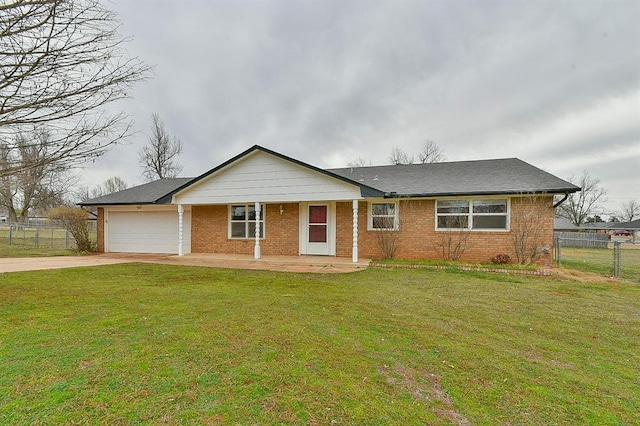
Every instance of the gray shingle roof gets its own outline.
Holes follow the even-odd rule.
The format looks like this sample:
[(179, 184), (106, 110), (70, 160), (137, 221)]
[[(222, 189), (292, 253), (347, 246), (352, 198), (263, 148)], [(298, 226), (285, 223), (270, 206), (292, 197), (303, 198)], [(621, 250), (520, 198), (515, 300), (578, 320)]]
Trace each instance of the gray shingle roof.
[(573, 230), (578, 231), (580, 228), (574, 225), (569, 219), (563, 218), (554, 218), (554, 229), (555, 231), (562, 230)]
[(420, 197), (456, 195), (479, 195), (533, 193), (554, 193), (577, 192), (580, 188), (572, 184), (516, 158), (423, 164), (343, 168), (323, 170), (256, 145), (250, 149), (196, 178), (167, 178), (148, 183), (80, 203), (85, 206), (141, 204), (170, 204), (172, 194), (189, 186), (256, 150), (260, 150), (314, 170), (359, 186), (364, 197), (381, 197), (385, 194), (392, 196)]
[(166, 204), (171, 202), (170, 197), (165, 196), (194, 178), (164, 178), (120, 191), (89, 200), (79, 204), (84, 206), (105, 205), (149, 204)]
[(481, 195), (531, 193), (561, 193), (578, 191), (579, 187), (572, 184), (516, 158), (503, 159), (402, 165), (396, 165), (332, 169), (328, 171), (372, 187), (387, 193), (395, 192), (399, 196)]
[(636, 220), (628, 222), (611, 222), (608, 228), (610, 229), (621, 230), (640, 230), (640, 219), (636, 219)]
[(580, 227), (580, 229), (609, 230), (640, 230), (640, 219), (636, 219), (636, 220), (628, 222), (597, 222), (583, 223)]

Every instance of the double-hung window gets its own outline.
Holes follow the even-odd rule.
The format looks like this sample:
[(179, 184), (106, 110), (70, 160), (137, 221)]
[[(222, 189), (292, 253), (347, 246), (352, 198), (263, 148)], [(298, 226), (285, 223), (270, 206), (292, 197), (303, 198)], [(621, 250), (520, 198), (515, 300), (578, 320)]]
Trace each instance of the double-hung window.
[(508, 214), (508, 204), (506, 199), (490, 199), (486, 200), (472, 200), (472, 229), (488, 229), (486, 230), (500, 229), (504, 230), (508, 228), (508, 222), (507, 218)]
[(371, 202), (369, 205), (368, 230), (397, 230), (399, 222), (398, 217), (398, 206), (397, 202)]
[(469, 220), (469, 200), (447, 200), (445, 201), (437, 201), (437, 229), (461, 229), (468, 228)]
[(438, 200), (436, 206), (436, 213), (437, 217), (436, 221), (437, 229), (497, 230), (508, 230), (508, 219), (509, 211), (507, 199), (471, 199), (469, 200)]
[[(234, 205), (230, 206), (229, 219), (229, 237), (237, 239), (248, 239), (255, 238), (256, 220), (255, 204), (249, 204), (247, 205)], [(264, 228), (264, 205), (261, 208), (261, 213), (259, 221), (260, 225), (260, 238), (264, 238), (265, 233)]]

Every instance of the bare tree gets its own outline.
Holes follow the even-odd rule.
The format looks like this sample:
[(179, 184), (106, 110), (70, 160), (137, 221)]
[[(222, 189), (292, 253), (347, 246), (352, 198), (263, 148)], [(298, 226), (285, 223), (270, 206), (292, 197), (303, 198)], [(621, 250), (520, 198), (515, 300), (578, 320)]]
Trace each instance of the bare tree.
[(630, 200), (622, 203), (622, 210), (618, 214), (622, 220), (626, 222), (630, 222), (640, 216), (640, 203), (636, 200)]
[(391, 151), (389, 156), (389, 160), (390, 164), (394, 165), (407, 164), (412, 164), (414, 160), (413, 156), (409, 156), (405, 151), (398, 147), (394, 147)]
[(470, 231), (466, 226), (466, 222), (461, 220), (456, 216), (444, 216), (441, 226), (449, 229), (446, 231), (439, 232), (434, 244), (435, 250), (441, 254), (443, 259), (449, 261), (456, 261), (460, 259), (467, 247)]
[(545, 209), (551, 209), (551, 201), (543, 197), (535, 196), (524, 196), (516, 200), (517, 204), (513, 201), (510, 229), (513, 250), (515, 254), (516, 260), (519, 264), (527, 265), (536, 262), (545, 252), (549, 252), (550, 248), (544, 245), (544, 239), (545, 225), (541, 218), (547, 217), (548, 211)]
[(103, 190), (103, 194), (105, 195), (120, 191), (128, 188), (128, 184), (124, 180), (118, 176), (114, 176), (107, 179), (102, 185)]
[(430, 140), (426, 140), (423, 144), (418, 154), (418, 159), (421, 164), (432, 163), (443, 162), (446, 158), (442, 150), (434, 141)]
[(164, 129), (164, 124), (157, 113), (153, 113), (151, 129), (152, 133), (148, 140), (147, 144), (142, 148), (139, 154), (139, 161), (143, 168), (143, 175), (148, 181), (170, 177), (175, 177), (182, 171), (182, 167), (177, 162), (177, 157), (181, 154), (183, 147), (182, 143), (178, 138), (170, 136)]
[(571, 176), (568, 180), (581, 188), (579, 192), (570, 194), (566, 201), (558, 207), (556, 214), (569, 220), (575, 225), (579, 226), (583, 224), (589, 216), (593, 215), (600, 208), (600, 203), (606, 201), (606, 190), (600, 187), (600, 180), (591, 177), (589, 173), (585, 170), (580, 177)]
[(6, 144), (0, 144), (0, 205), (8, 211), (10, 221), (17, 222), (23, 222), (27, 220), (30, 214), (38, 212), (42, 213), (50, 208), (64, 203), (65, 197), (77, 178), (69, 173), (68, 169), (61, 165), (45, 161), (51, 148), (49, 132), (44, 131), (38, 131), (28, 135), (21, 134), (16, 136), (10, 147)]
[(81, 185), (73, 191), (73, 201), (74, 203), (87, 201), (92, 198), (91, 193), (88, 186), (85, 185)]
[[(129, 187), (128, 183), (118, 176), (113, 176), (101, 183), (90, 189), (87, 185), (80, 186), (74, 191), (72, 193), (74, 199), (80, 202), (82, 202), (126, 189)], [(87, 209), (92, 210), (92, 207)]]
[(36, 163), (9, 162), (0, 173), (6, 175), (41, 166), (62, 163), (68, 168), (76, 166), (102, 155), (113, 145), (128, 135), (131, 123), (124, 113), (110, 113), (106, 108), (118, 100), (129, 96), (133, 84), (147, 77), (151, 68), (137, 59), (127, 57), (123, 49), (124, 39), (117, 34), (119, 23), (114, 13), (102, 7), (97, 0), (14, 0), (0, 3), (0, 139), (10, 152), (18, 147), (13, 142), (18, 134), (41, 131), (45, 125), (49, 134), (46, 151)]
[(347, 166), (350, 167), (363, 167), (372, 166), (372, 164), (371, 160), (363, 158), (364, 157), (358, 157), (353, 161), (348, 163)]
[(101, 184), (97, 185), (91, 190), (87, 199), (91, 198), (95, 198), (110, 194), (116, 192), (121, 191), (128, 188), (129, 186), (121, 177), (117, 176), (112, 176), (106, 180)]
[(92, 252), (96, 251), (96, 243), (93, 239), (89, 221), (88, 212), (80, 208), (68, 206), (60, 206), (50, 210), (48, 214), (49, 218), (55, 220), (71, 233), (76, 243), (76, 250), (80, 252)]

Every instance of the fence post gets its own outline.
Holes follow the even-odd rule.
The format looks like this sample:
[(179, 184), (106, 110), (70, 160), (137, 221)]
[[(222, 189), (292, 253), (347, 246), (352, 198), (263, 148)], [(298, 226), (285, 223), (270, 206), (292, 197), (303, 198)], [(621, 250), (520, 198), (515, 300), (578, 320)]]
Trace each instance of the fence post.
[(614, 244), (613, 259), (614, 273), (614, 277), (620, 277), (621, 267), (621, 260), (620, 255), (621, 251), (620, 246), (621, 248), (621, 242), (615, 240)]
[(556, 237), (555, 252), (556, 255), (555, 256), (556, 264), (559, 265), (561, 264), (561, 248), (560, 243), (561, 245), (561, 239), (560, 237)]
[(13, 230), (13, 226), (11, 224), (9, 227), (9, 245), (12, 245)]
[(69, 236), (69, 229), (65, 230), (65, 249), (69, 249), (69, 243), (70, 241)]
[(35, 240), (35, 247), (38, 248), (39, 246), (39, 227), (36, 227)]

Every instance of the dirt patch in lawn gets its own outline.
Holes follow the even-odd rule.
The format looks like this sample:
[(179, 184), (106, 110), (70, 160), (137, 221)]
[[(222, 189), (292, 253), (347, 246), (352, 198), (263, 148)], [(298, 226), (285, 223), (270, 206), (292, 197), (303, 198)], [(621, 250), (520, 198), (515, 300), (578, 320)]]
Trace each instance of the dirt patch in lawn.
[(620, 283), (620, 280), (612, 277), (608, 277), (595, 273), (581, 271), (572, 269), (567, 269), (559, 267), (552, 269), (552, 275), (557, 278), (578, 281), (584, 283), (612, 283), (610, 284)]
[(463, 426), (471, 425), (469, 421), (465, 416), (454, 409), (453, 402), (448, 394), (443, 388), (439, 376), (434, 374), (421, 372), (416, 372), (404, 367), (395, 367), (391, 369), (386, 365), (378, 371), (385, 379), (387, 383), (408, 393), (415, 399), (431, 402), (435, 404), (435, 415), (456, 425)]

